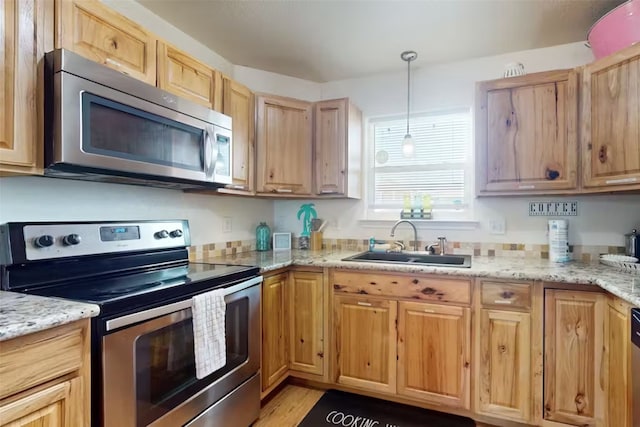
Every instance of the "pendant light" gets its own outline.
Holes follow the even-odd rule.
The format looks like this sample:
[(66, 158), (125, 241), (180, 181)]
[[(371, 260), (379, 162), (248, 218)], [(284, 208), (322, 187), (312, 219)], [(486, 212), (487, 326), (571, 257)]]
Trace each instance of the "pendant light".
[(407, 126), (406, 133), (403, 140), (402, 145), (402, 150), (404, 157), (413, 157), (415, 149), (415, 144), (410, 133), (410, 67), (411, 61), (414, 61), (417, 57), (417, 53), (414, 51), (405, 51), (401, 53), (401, 59), (407, 62)]

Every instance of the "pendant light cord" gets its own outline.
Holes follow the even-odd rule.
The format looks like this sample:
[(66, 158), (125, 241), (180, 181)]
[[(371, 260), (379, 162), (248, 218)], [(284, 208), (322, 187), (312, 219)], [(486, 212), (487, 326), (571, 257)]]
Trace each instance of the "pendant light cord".
[(407, 127), (406, 134), (409, 135), (409, 131), (410, 127), (409, 128), (410, 114), (410, 67), (411, 59), (410, 57), (407, 61), (408, 67), (407, 89)]

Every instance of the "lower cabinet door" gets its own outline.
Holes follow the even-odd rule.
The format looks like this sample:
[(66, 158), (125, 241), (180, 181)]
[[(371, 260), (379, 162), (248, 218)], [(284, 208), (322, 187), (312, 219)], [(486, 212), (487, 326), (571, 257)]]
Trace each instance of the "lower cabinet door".
[(545, 290), (544, 336), (544, 419), (576, 426), (599, 426), (615, 427), (604, 422), (605, 403), (605, 387), (602, 375), (602, 368), (604, 352), (604, 322), (605, 296), (598, 292), (555, 290)]
[(82, 417), (81, 378), (75, 378), (70, 380), (51, 386), (0, 407), (0, 426), (5, 427), (76, 427), (84, 425)]
[(396, 327), (397, 303), (393, 301), (341, 296), (335, 296), (334, 303), (335, 361), (337, 383), (385, 393), (395, 393), (396, 389), (395, 379), (396, 356)]
[(262, 384), (262, 391), (266, 390), (287, 374), (289, 365), (289, 347), (288, 336), (289, 332), (288, 323), (288, 273), (281, 273), (264, 278), (262, 289), (262, 364), (261, 372)]
[(323, 274), (319, 272), (312, 272), (292, 271), (290, 278), (289, 296), (290, 312), (290, 370), (319, 375), (324, 375), (324, 341), (323, 326), (324, 322), (323, 311)]
[(529, 313), (499, 311), (483, 309), (480, 313), (480, 332), (478, 336), (480, 351), (480, 357), (478, 361), (478, 370), (479, 374), (478, 383), (479, 412), (523, 422), (528, 422), (531, 417), (531, 353), (530, 349), (531, 337), (530, 329), (531, 319)]
[(398, 394), (452, 407), (470, 408), (470, 339), (471, 329), (469, 308), (400, 301), (398, 311)]
[[(632, 427), (633, 409), (632, 405), (633, 399), (633, 386), (631, 378), (632, 372), (630, 357), (631, 345), (630, 338), (630, 306), (614, 297), (610, 297), (605, 322), (605, 337), (608, 349), (607, 371), (603, 375), (608, 382), (607, 393), (607, 410), (606, 425), (620, 427)], [(640, 425), (640, 420), (636, 420), (635, 426)]]

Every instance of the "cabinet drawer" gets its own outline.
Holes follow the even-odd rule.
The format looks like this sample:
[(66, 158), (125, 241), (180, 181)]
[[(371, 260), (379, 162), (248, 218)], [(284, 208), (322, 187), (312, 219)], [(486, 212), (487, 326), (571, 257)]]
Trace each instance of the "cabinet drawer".
[(0, 394), (0, 399), (78, 370), (83, 366), (83, 329), (78, 327), (77, 329), (65, 329), (57, 333), (45, 332), (26, 336), (0, 343)]
[(356, 272), (336, 271), (333, 275), (333, 289), (338, 292), (352, 294), (406, 298), (414, 300), (449, 302), (453, 302), (466, 304), (470, 303), (470, 279), (456, 279), (410, 274), (385, 275), (377, 272)]
[(483, 305), (508, 307), (524, 309), (529, 309), (531, 305), (531, 285), (528, 283), (509, 283), (486, 281), (481, 281), (481, 301)]

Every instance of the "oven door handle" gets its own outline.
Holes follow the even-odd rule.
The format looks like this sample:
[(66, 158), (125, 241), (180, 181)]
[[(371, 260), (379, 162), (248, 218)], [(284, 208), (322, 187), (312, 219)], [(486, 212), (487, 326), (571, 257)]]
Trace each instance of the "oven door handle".
[[(186, 300), (151, 309), (127, 315), (106, 321), (106, 332), (140, 322), (186, 309), (191, 308), (192, 304), (192, 298)], [(260, 284), (263, 280), (262, 276), (258, 276), (234, 285), (224, 288), (225, 292), (225, 296), (244, 290), (252, 286)]]

